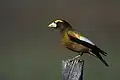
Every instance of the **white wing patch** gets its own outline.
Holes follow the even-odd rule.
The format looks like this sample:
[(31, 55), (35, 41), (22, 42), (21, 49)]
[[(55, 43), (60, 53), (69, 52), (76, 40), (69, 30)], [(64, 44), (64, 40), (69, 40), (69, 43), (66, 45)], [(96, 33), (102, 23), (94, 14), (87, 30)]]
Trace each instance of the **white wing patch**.
[(79, 34), (74, 33), (75, 37), (76, 37), (82, 41), (84, 41), (90, 44), (95, 45), (95, 44), (88, 39), (84, 37), (79, 35)]
[(96, 45), (88, 39), (82, 36), (80, 36), (79, 39), (83, 41), (87, 42), (93, 45)]

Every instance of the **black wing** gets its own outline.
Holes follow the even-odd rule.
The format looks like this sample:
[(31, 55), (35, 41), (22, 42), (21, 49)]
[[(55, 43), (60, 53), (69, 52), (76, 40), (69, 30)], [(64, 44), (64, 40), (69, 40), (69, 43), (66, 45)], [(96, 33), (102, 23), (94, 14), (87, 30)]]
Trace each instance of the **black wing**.
[(100, 53), (104, 55), (105, 57), (107, 54), (107, 53), (103, 51), (99, 48), (98, 47), (87, 42), (81, 40), (75, 37), (68, 34), (68, 35), (71, 41), (72, 40), (74, 42), (79, 43), (77, 44), (81, 44), (91, 49), (91, 52), (95, 54), (106, 66), (109, 66), (106, 62), (101, 56)]

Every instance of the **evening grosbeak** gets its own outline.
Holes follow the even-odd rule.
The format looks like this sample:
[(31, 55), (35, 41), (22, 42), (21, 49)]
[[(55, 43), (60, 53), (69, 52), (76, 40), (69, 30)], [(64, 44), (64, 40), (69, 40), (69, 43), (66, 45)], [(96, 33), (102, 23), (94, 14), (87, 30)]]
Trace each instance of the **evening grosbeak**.
[(92, 42), (88, 39), (83, 36), (73, 29), (71, 25), (66, 21), (64, 20), (59, 19), (57, 20), (56, 20), (49, 24), (48, 27), (60, 30), (60, 33), (62, 37), (61, 41), (64, 46), (70, 50), (74, 51), (75, 52), (79, 53), (80, 57), (81, 55), (82, 57), (83, 53), (87, 53), (92, 55), (98, 58), (107, 66), (109, 66), (106, 62), (101, 56), (102, 55), (106, 56), (108, 54), (99, 48)]

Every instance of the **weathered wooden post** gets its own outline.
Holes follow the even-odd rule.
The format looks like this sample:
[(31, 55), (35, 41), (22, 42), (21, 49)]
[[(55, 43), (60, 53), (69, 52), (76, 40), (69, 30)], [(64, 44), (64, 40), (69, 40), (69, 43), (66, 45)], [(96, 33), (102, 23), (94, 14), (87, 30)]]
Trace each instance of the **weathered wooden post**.
[(62, 74), (63, 80), (83, 80), (83, 72), (84, 60), (80, 60), (78, 57), (78, 59), (70, 60), (62, 61)]

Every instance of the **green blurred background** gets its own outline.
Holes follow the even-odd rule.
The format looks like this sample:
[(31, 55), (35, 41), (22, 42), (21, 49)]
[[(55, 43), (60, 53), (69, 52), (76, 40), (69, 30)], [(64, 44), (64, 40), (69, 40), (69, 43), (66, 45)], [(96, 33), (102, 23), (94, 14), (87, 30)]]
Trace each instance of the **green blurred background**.
[(0, 80), (62, 80), (61, 73), (61, 64), (62, 60), (67, 60), (65, 59), (71, 58), (76, 55), (76, 53), (68, 50), (63, 47), (60, 43), (60, 36), (58, 31), (50, 30), (52, 29), (47, 28), (49, 22), (53, 21), (57, 18), (68, 20), (71, 25), (80, 32), (88, 38), (95, 43), (102, 49), (108, 53), (108, 57), (104, 57), (107, 62), (109, 63), (110, 67), (108, 68), (105, 67), (102, 62), (95, 58), (87, 55), (85, 55), (81, 58), (85, 60), (84, 73), (84, 80), (120, 80), (120, 50), (119, 52), (120, 46), (120, 1), (118, 0), (1, 0), (0, 3)]

